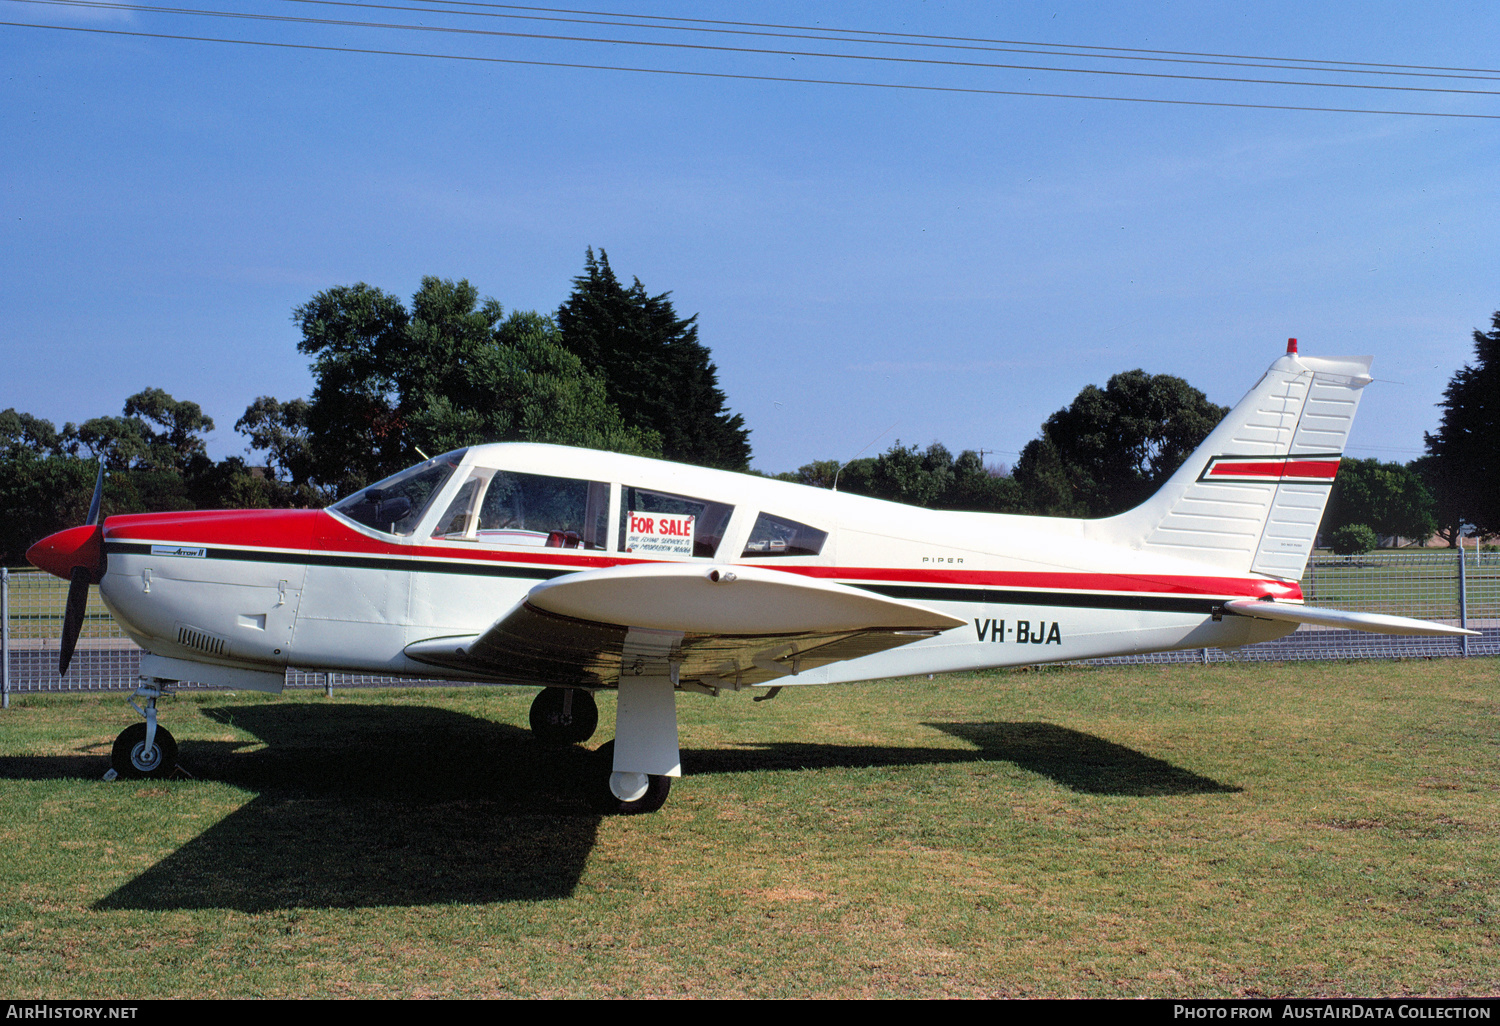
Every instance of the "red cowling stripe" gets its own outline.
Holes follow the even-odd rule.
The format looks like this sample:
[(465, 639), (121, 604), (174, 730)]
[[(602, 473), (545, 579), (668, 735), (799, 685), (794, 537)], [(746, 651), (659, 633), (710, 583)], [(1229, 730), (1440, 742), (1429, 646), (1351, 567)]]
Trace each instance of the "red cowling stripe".
[(306, 551), (311, 547), (314, 525), (321, 519), (333, 519), (320, 510), (210, 510), (110, 516), (105, 523), (106, 541), (153, 541), (205, 545), (225, 545)]

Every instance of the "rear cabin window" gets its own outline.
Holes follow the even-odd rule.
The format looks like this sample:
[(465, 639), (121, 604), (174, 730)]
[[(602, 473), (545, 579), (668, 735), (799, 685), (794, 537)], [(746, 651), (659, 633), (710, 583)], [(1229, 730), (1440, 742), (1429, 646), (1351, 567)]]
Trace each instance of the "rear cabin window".
[(434, 537), (451, 541), (467, 541), (514, 546), (556, 547), (601, 550), (607, 547), (609, 485), (605, 483), (477, 468), (459, 491), (438, 524)]
[(767, 557), (818, 556), (828, 537), (827, 533), (796, 521), (762, 512), (758, 515), (741, 557)]
[(627, 486), (622, 491), (620, 522), (621, 551), (641, 556), (688, 556), (712, 558), (716, 553), (734, 509), (732, 505), (691, 497)]

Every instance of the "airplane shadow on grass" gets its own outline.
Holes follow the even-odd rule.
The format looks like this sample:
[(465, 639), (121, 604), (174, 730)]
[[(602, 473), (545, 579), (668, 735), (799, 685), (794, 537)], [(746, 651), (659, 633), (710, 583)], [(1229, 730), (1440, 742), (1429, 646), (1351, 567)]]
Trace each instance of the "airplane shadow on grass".
[[(204, 714), (267, 742), (251, 752), (243, 742), (182, 741), (178, 761), (200, 780), (220, 781), (257, 793), (255, 798), (96, 904), (97, 909), (233, 909), (251, 913), (297, 907), (351, 908), (563, 898), (573, 893), (595, 840), (600, 819), (585, 799), (595, 763), (586, 749), (544, 747), (522, 729), (432, 707), (261, 705), (203, 709)], [(1007, 761), (1083, 793), (1130, 796), (1177, 796), (1238, 790), (1094, 736), (1047, 723), (980, 723), (928, 723), (975, 746), (971, 749), (785, 743), (682, 752), (686, 776), (799, 769), (927, 765)], [(50, 777), (103, 773), (99, 760), (69, 757), (62, 760), (0, 759), (0, 777), (36, 777), (43, 761)]]

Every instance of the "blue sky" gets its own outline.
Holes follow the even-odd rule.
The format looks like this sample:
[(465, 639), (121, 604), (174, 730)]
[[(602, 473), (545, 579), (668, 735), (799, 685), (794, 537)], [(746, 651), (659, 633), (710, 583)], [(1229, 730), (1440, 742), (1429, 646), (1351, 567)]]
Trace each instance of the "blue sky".
[[(126, 395), (151, 385), (200, 403), (218, 423), (209, 447), (216, 457), (244, 452), (232, 424), (256, 395), (306, 396), (311, 384), (290, 311), (320, 289), (361, 280), (408, 298), (425, 275), (467, 279), (509, 308), (555, 310), (591, 246), (606, 250), (618, 275), (672, 295), (679, 314), (697, 313), (731, 406), (751, 427), (755, 467), (773, 472), (902, 442), (990, 450), (1005, 463), (1083, 386), (1136, 367), (1183, 376), (1218, 403), (1232, 404), (1294, 335), (1309, 354), (1375, 354), (1375, 378), (1353, 432), (1351, 455), (1407, 460), (1419, 454), (1448, 377), (1472, 355), (1471, 335), (1500, 305), (1500, 120), (1257, 109), (832, 86), (277, 48), (0, 25), (0, 188), (1, 409), (12, 406), (58, 422), (118, 413)], [(621, 1), (578, 9), (1061, 44), (1476, 69), (1497, 68), (1500, 9), (1489, 3), (821, 3)], [(1500, 96), (1271, 85), (890, 63), (269, 22), (0, 0), (6, 22), (578, 64), (1137, 98), (1500, 115)], [(1500, 90), (1500, 70), (1463, 79), (1031, 56), (660, 31), (259, 0), (227, 0), (195, 9), (756, 47), (1436, 88)]]

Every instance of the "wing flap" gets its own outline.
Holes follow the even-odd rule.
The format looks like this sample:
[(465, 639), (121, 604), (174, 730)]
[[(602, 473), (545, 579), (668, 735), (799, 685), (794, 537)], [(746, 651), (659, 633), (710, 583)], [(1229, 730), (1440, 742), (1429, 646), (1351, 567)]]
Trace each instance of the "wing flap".
[(1224, 608), (1235, 614), (1269, 620), (1356, 630), (1380, 634), (1407, 635), (1478, 636), (1479, 632), (1423, 620), (1385, 614), (1364, 613), (1325, 609), (1271, 601), (1247, 599), (1236, 599), (1224, 602)]

